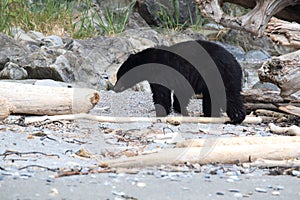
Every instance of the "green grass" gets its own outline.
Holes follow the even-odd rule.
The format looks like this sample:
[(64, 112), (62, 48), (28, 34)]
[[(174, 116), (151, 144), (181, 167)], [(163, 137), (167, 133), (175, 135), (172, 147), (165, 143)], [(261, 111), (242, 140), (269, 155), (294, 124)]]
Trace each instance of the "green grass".
[(172, 4), (174, 13), (171, 13), (164, 5), (160, 4), (160, 9), (157, 14), (158, 14), (158, 18), (161, 24), (161, 28), (165, 29), (168, 31), (179, 31), (183, 30), (188, 27), (190, 27), (196, 30), (202, 29), (202, 26), (204, 21), (202, 16), (198, 8), (195, 8), (196, 15), (196, 19), (193, 19), (192, 13), (189, 7), (189, 13), (190, 15), (188, 20), (182, 23), (180, 23), (179, 17), (180, 15), (179, 0), (172, 0)]
[(119, 33), (124, 31), (135, 1), (131, 3), (125, 8), (116, 8), (112, 6), (107, 6), (104, 8), (102, 16), (92, 8), (92, 0), (62, 1), (64, 0), (44, 0), (43, 3), (36, 2), (30, 5), (27, 0), (2, 0), (0, 3), (0, 32), (11, 34), (12, 27), (19, 27), (26, 31), (33, 30), (41, 32), (46, 35), (50, 35), (54, 34), (60, 36), (67, 36), (75, 38), (87, 38), (94, 37), (98, 35), (110, 35)]
[[(90, 38), (99, 35), (114, 35), (124, 31), (128, 22), (131, 13), (136, 2), (136, 0), (131, 0), (129, 4), (125, 7), (113, 5), (108, 5), (103, 8), (101, 14), (95, 10), (92, 4), (93, 0), (75, 0), (71, 1), (59, 0), (52, 0), (34, 1), (36, 2), (31, 4), (26, 0), (0, 0), (0, 32), (10, 34), (13, 27), (19, 27), (26, 32), (32, 30), (41, 32), (45, 35), (56, 35), (65, 37), (80, 38)], [(203, 20), (199, 11), (196, 7), (197, 17), (194, 21), (190, 13), (190, 19), (183, 23), (179, 23), (179, 15), (180, 13), (178, 0), (172, 0), (172, 4), (174, 13), (170, 13), (166, 8), (161, 5), (161, 10), (157, 13), (161, 22), (161, 28), (167, 31), (179, 31), (185, 29), (188, 25), (196, 29), (202, 26)]]

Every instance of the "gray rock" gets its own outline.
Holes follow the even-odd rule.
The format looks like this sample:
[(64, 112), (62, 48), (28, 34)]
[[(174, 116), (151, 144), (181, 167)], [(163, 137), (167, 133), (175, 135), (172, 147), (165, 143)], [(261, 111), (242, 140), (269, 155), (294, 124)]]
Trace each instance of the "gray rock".
[(267, 52), (263, 50), (251, 50), (247, 52), (246, 52), (244, 60), (239, 60), (239, 62), (241, 65), (243, 69), (244, 75), (244, 79), (243, 84), (244, 82), (244, 88), (248, 88), (247, 89), (252, 87), (257, 83), (259, 82), (259, 79), (257, 71), (262, 65), (262, 64), (270, 58), (272, 58), (271, 57), (268, 52)]
[(4, 57), (0, 57), (0, 70), (3, 70), (4, 67), (7, 62), (9, 62), (9, 58), (5, 55), (2, 56)]
[[(20, 43), (9, 36), (5, 35), (0, 33), (0, 60), (3, 67), (6, 62), (11, 61), (15, 63), (19, 64), (18, 62), (28, 55), (29, 51), (22, 45)], [(0, 66), (1, 68), (1, 63)]]
[[(146, 0), (140, 2), (137, 7), (138, 7), (138, 11), (139, 13), (148, 24), (152, 26), (159, 26), (161, 25), (161, 21), (158, 14), (161, 9), (162, 8), (170, 12), (171, 15), (175, 16), (175, 11), (174, 6), (170, 0), (162, 0), (158, 1), (152, 0)], [(194, 22), (196, 18), (196, 14), (195, 10), (196, 10), (195, 4), (193, 0), (180, 0), (178, 1), (179, 5), (179, 19), (178, 19), (180, 24), (184, 24), (185, 22), (189, 22), (191, 18), (192, 18)]]
[(276, 91), (280, 91), (280, 88), (274, 84), (266, 82), (259, 82), (261, 81), (257, 82), (258, 83), (254, 84), (252, 88), (255, 89), (267, 90)]
[(242, 48), (238, 46), (232, 45), (225, 43), (217, 41), (215, 42), (220, 45), (230, 52), (238, 61), (244, 61), (245, 59), (245, 52)]
[(252, 50), (248, 51), (245, 55), (245, 60), (249, 62), (249, 61), (262, 63), (263, 62), (271, 58), (271, 57), (268, 52), (267, 52), (263, 50)]
[(48, 47), (61, 47), (65, 44), (63, 44), (63, 41), (59, 36), (53, 35), (49, 36), (48, 36), (41, 39), (43, 45), (47, 46)]
[(11, 62), (9, 62), (5, 64), (4, 68), (0, 73), (0, 79), (6, 79), (19, 80), (24, 79), (28, 77), (27, 71), (23, 68), (16, 64)]

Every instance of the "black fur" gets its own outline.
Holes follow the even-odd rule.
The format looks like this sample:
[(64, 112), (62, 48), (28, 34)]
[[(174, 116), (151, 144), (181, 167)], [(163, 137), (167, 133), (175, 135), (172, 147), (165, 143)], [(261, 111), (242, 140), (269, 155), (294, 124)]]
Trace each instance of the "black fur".
[[(218, 44), (209, 41), (197, 40), (198, 43), (204, 48), (214, 61), (221, 75), (225, 87), (227, 108), (226, 112), (233, 124), (241, 123), (244, 119), (246, 115), (240, 93), (241, 89), (242, 69), (232, 54)], [(118, 80), (127, 72), (131, 69), (140, 65), (150, 63), (160, 63), (171, 67), (175, 69), (189, 81), (196, 94), (203, 94), (203, 108), (204, 116), (211, 116), (211, 101), (207, 87), (202, 77), (192, 65), (184, 59), (177, 55), (157, 48), (150, 48), (133, 55), (132, 55), (122, 64), (117, 73), (117, 80)], [(171, 104), (171, 90), (159, 84), (153, 84), (149, 83), (153, 94), (153, 100), (155, 104), (158, 104), (164, 108), (166, 112), (160, 112), (156, 106), (157, 116), (165, 116), (171, 112), (172, 105)], [(188, 114), (186, 108), (190, 100), (191, 96), (185, 97), (184, 104), (186, 105), (179, 105), (178, 99), (174, 95), (174, 103), (173, 105), (174, 111), (186, 115)], [(123, 90), (128, 89), (129, 86), (125, 86)], [(180, 106), (184, 107), (182, 110)], [(117, 81), (116, 85), (118, 85), (118, 81)]]

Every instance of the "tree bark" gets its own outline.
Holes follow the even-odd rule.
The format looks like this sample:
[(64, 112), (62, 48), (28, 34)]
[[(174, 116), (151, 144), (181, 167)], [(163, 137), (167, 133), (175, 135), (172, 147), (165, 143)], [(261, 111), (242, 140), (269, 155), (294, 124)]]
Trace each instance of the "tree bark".
[[(255, 0), (240, 1), (242, 6), (248, 5), (254, 8), (250, 12), (242, 16), (236, 17), (231, 17), (225, 14), (222, 9), (220, 5), (223, 1), (217, 0), (195, 0), (202, 14), (214, 20), (218, 23), (222, 24), (224, 26), (241, 30), (247, 31), (259, 36), (262, 36), (268, 23), (272, 16), (274, 16), (285, 8), (290, 6), (294, 6), (300, 4), (300, 0), (292, 0), (294, 1), (286, 0)], [(233, 0), (234, 1), (228, 0), (227, 2), (236, 3), (239, 1)]]
[(277, 57), (274, 57), (264, 63), (260, 69), (258, 70), (258, 74), (261, 81), (266, 82), (270, 82), (275, 84), (281, 89), (281, 93), (280, 95), (285, 98), (290, 96), (292, 94), (300, 90), (300, 50), (294, 52)]
[(11, 112), (17, 114), (49, 115), (65, 114), (80, 113), (86, 113), (96, 105), (99, 100), (99, 95), (96, 91), (91, 89), (71, 88), (55, 87), (43, 86), (38, 86), (27, 84), (14, 83), (6, 82), (1, 82), (0, 87), (0, 93), (2, 97), (6, 99), (12, 107)]

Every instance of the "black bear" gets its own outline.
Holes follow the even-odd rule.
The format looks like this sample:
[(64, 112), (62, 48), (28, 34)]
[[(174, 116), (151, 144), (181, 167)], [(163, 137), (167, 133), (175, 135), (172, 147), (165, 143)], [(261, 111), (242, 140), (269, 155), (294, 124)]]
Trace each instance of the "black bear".
[[(117, 81), (114, 87), (115, 92), (120, 92), (129, 88), (143, 80), (148, 80), (153, 94), (153, 99), (155, 106), (157, 116), (167, 116), (172, 110), (172, 105), (175, 112), (181, 113), (183, 115), (188, 115), (186, 108), (193, 94), (201, 94), (203, 95), (203, 110), (204, 116), (211, 117), (209, 116), (217, 117), (220, 113), (221, 109), (225, 107), (227, 115), (231, 120), (231, 124), (237, 124), (242, 122), (245, 118), (246, 114), (240, 94), (241, 88), (242, 71), (239, 64), (231, 53), (221, 46), (213, 42), (201, 40), (184, 42), (184, 48), (189, 52), (193, 52), (197, 54), (194, 50), (191, 44), (196, 43), (202, 47), (210, 57), (217, 69), (215, 75), (219, 75), (224, 89), (225, 101), (225, 106), (219, 106), (218, 110), (218, 114), (212, 113), (212, 106), (211, 91), (219, 88), (213, 88), (209, 90), (208, 86), (204, 80), (203, 76), (196, 67), (183, 57), (165, 48), (149, 48), (135, 54), (130, 55), (128, 59), (122, 64), (117, 73)], [(163, 80), (168, 79), (170, 83), (176, 78), (173, 72), (166, 70), (168, 67), (182, 75), (188, 81), (194, 92), (194, 93), (189, 93), (179, 100), (178, 90), (185, 91), (185, 87), (181, 85), (168, 87), (164, 84), (160, 84)], [(130, 71), (133, 73), (124, 80), (120, 79)], [(141, 66), (143, 66), (140, 71), (136, 70)], [(161, 80), (153, 81), (157, 77)]]

